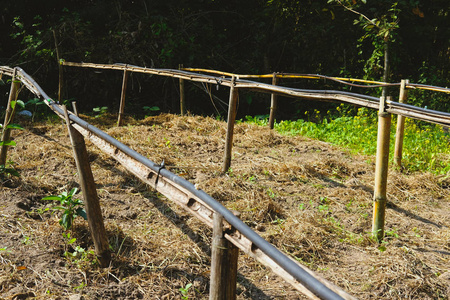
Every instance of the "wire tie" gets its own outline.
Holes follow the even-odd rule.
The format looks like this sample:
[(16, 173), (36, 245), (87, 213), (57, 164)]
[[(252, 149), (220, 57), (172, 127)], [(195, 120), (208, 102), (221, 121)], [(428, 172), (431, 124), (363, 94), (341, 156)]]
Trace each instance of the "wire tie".
[(217, 82), (216, 87), (217, 92), (219, 89), (220, 84), (222, 83), (222, 79), (221, 78), (217, 79), (219, 78), (215, 78), (216, 82)]
[(159, 179), (160, 173), (162, 169), (165, 169), (165, 161), (163, 160), (161, 164), (159, 166), (158, 173), (157, 171), (157, 176), (155, 182), (155, 187), (157, 186)]

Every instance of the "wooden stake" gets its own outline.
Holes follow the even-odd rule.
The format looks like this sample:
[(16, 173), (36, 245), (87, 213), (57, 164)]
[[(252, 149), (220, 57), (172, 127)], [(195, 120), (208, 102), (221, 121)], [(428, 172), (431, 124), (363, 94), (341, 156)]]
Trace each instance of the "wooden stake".
[[(277, 107), (277, 95), (274, 93), (272, 93), (271, 96), (271, 104), (269, 121), (269, 125), (270, 129), (272, 129), (274, 128), (274, 124)], [(272, 85), (277, 85), (277, 73), (273, 73)]]
[(89, 226), (94, 243), (95, 253), (102, 267), (108, 267), (111, 259), (109, 249), (109, 245), (103, 221), (103, 219), (95, 184), (87, 153), (85, 142), (83, 137), (71, 124), (66, 106), (63, 105), (66, 122), (68, 129), (74, 153), (79, 178), (84, 200)]
[(125, 99), (126, 95), (127, 83), (130, 71), (129, 71), (125, 69), (124, 72), (123, 76), (123, 80), (121, 96), (119, 114), (118, 119), (117, 126), (122, 126), (123, 122), (123, 118), (125, 105)]
[(236, 299), (236, 290), (237, 270), (239, 249), (223, 237), (223, 218), (219, 213), (214, 213), (213, 218), (213, 239), (212, 243), (211, 266), (210, 291), (209, 300), (231, 300)]
[[(396, 138), (395, 142), (394, 155), (394, 163), (397, 167), (401, 168), (402, 166), (402, 154), (404, 134), (404, 129), (405, 117), (400, 115), (399, 115), (397, 119)], [(401, 80), (401, 82), (399, 100), (400, 103), (407, 103), (407, 97), (408, 93), (406, 87), (406, 86), (409, 82), (409, 80)]]
[[(181, 116), (184, 116), (185, 114), (185, 84), (184, 79), (181, 79), (180, 77), (179, 81), (180, 97), (180, 112)], [(179, 67), (180, 71), (183, 66), (183, 65), (180, 64)]]
[[(16, 80), (16, 73), (17, 71), (15, 67), (13, 74), (9, 97), (8, 100), (4, 123), (1, 137), (0, 141), (9, 141), (11, 136), (11, 129), (7, 127), (13, 121), (16, 109), (11, 106), (12, 102), (17, 100), (19, 92), (20, 81)], [(3, 144), (0, 149), (0, 165), (6, 165), (7, 152), (9, 146)]]
[(389, 157), (390, 128), (391, 124), (391, 115), (385, 111), (385, 99), (382, 97), (380, 101), (380, 110), (378, 116), (378, 126), (377, 145), (376, 164), (375, 177), (374, 196), (373, 219), (372, 229), (373, 235), (378, 241), (382, 240), (384, 236), (385, 212), (387, 197), (387, 181)]
[(233, 75), (232, 80), (232, 84), (230, 90), (229, 106), (228, 113), (227, 129), (225, 149), (223, 168), (224, 173), (228, 171), (230, 167), (231, 163), (231, 156), (233, 140), (233, 133), (236, 114), (237, 106), (238, 90), (235, 86), (235, 78)]

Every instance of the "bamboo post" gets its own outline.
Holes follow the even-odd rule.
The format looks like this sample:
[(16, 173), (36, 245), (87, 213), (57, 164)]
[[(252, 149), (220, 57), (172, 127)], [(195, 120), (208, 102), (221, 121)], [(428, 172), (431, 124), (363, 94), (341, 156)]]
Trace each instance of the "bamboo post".
[(78, 116), (78, 111), (76, 103), (76, 101), (73, 101), (71, 102), (72, 104), (73, 111), (76, 116)]
[(391, 115), (386, 112), (385, 99), (383, 96), (380, 100), (380, 108), (378, 116), (377, 152), (376, 157), (375, 182), (374, 191), (373, 223), (372, 228), (373, 236), (380, 242), (384, 236), (385, 212), (387, 197), (387, 181), (389, 157), (390, 128), (391, 124)]
[[(401, 168), (402, 166), (402, 153), (403, 147), (404, 131), (405, 117), (400, 115), (398, 115), (397, 121), (396, 136), (394, 152), (394, 163), (397, 167)], [(399, 99), (400, 104), (401, 103), (407, 103), (407, 99), (408, 93), (406, 87), (406, 86), (409, 82), (409, 80), (401, 80)]]
[(223, 231), (223, 218), (219, 213), (214, 213), (213, 218), (213, 237), (212, 244), (210, 284), (210, 293), (209, 300), (231, 300), (236, 299), (237, 265), (238, 261), (239, 249), (230, 242), (224, 238)]
[[(0, 142), (1, 141), (5, 142), (10, 140), (11, 134), (11, 129), (7, 127), (13, 122), (16, 109), (12, 107), (11, 103), (17, 100), (19, 92), (20, 81), (16, 80), (16, 73), (17, 71), (15, 67), (11, 83), (11, 86), (8, 100), (4, 123)], [(8, 146), (3, 144), (0, 149), (0, 165), (5, 165), (7, 156)]]
[(57, 31), (53, 30), (53, 33), (55, 44), (57, 59), (59, 75), (58, 94), (58, 103), (61, 103), (61, 100), (63, 91), (63, 63), (62, 65), (60, 54), (56, 32)]
[(224, 173), (228, 171), (230, 167), (231, 163), (231, 156), (233, 140), (233, 133), (236, 115), (237, 106), (238, 90), (235, 86), (235, 81), (236, 79), (233, 75), (232, 80), (232, 84), (230, 90), (229, 106), (228, 113), (227, 129), (225, 149), (223, 168)]
[(68, 112), (66, 106), (63, 105), (66, 122), (68, 129), (76, 163), (81, 189), (82, 189), (89, 226), (93, 240), (95, 249), (95, 253), (102, 267), (108, 267), (111, 259), (109, 250), (109, 246), (99, 201), (93, 176), (89, 161), (85, 143), (83, 136), (71, 125)]
[(124, 74), (123, 75), (123, 79), (121, 95), (120, 103), (119, 114), (118, 119), (117, 126), (122, 126), (123, 122), (123, 118), (125, 105), (125, 99), (126, 95), (127, 83), (130, 71), (127, 70), (125, 66)]
[[(275, 117), (277, 108), (277, 95), (274, 93), (272, 93), (271, 96), (271, 103), (269, 121), (269, 128), (272, 129), (274, 128)], [(273, 73), (272, 85), (277, 85), (277, 73)]]
[[(181, 79), (180, 77), (179, 81), (180, 97), (180, 112), (181, 116), (184, 116), (185, 114), (185, 84), (184, 79)], [(183, 67), (180, 63), (179, 67), (180, 71)]]

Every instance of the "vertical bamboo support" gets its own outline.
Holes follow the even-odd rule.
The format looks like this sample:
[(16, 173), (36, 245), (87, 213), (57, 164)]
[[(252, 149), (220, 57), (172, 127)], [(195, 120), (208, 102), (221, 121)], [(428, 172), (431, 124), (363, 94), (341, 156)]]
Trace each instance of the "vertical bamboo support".
[(212, 244), (210, 284), (210, 293), (209, 300), (231, 300), (236, 299), (236, 292), (237, 270), (239, 249), (223, 237), (223, 218), (219, 213), (214, 213), (213, 218), (213, 239)]
[(380, 108), (378, 116), (378, 126), (377, 145), (376, 164), (375, 177), (374, 196), (373, 219), (372, 228), (373, 236), (379, 241), (383, 240), (384, 235), (385, 213), (387, 197), (387, 181), (389, 157), (390, 128), (391, 124), (391, 115), (385, 111), (385, 99), (383, 96), (380, 101)]
[(235, 86), (235, 78), (233, 75), (232, 80), (232, 84), (230, 90), (229, 106), (228, 113), (227, 129), (225, 149), (224, 160), (223, 165), (223, 169), (222, 169), (224, 173), (228, 171), (230, 167), (231, 163), (231, 156), (233, 140), (233, 133), (236, 115), (237, 106), (238, 90)]
[[(16, 74), (17, 70), (14, 69), (10, 91), (7, 106), (3, 128), (1, 136), (1, 141), (5, 142), (10, 140), (11, 134), (11, 129), (7, 127), (13, 121), (15, 113), (15, 107), (13, 108), (11, 104), (12, 102), (17, 100), (19, 92), (20, 81), (16, 80)], [(0, 165), (5, 165), (7, 156), (8, 146), (3, 144), (0, 149)]]
[[(404, 129), (405, 117), (399, 115), (397, 119), (396, 138), (395, 142), (394, 155), (394, 163), (397, 167), (401, 168), (402, 166), (402, 162), (401, 164), (402, 158), (403, 143), (404, 135)], [(408, 93), (406, 87), (406, 86), (409, 82), (409, 80), (401, 80), (400, 92), (399, 97), (399, 102), (402, 103), (407, 103), (407, 97)]]
[(76, 116), (78, 116), (78, 111), (76, 103), (76, 101), (72, 101), (72, 105), (73, 111)]
[[(180, 99), (180, 112), (181, 116), (184, 116), (185, 114), (185, 83), (184, 79), (181, 79), (180, 77), (179, 81)], [(180, 71), (183, 66), (183, 65), (180, 64), (179, 67)]]
[(131, 72), (125, 69), (124, 71), (123, 78), (122, 88), (121, 95), (120, 103), (119, 114), (118, 119), (117, 126), (122, 126), (123, 122), (123, 118), (125, 106), (125, 101), (127, 85), (129, 74)]
[(95, 253), (102, 267), (108, 267), (111, 259), (109, 249), (109, 245), (103, 221), (102, 214), (94, 180), (87, 153), (85, 142), (83, 137), (71, 124), (66, 106), (63, 106), (67, 125), (71, 141), (82, 191), (84, 199), (88, 222), (95, 248)]
[[(275, 117), (277, 108), (277, 95), (274, 93), (272, 93), (271, 96), (271, 103), (269, 121), (269, 128), (272, 129), (274, 128)], [(273, 73), (272, 85), (277, 85), (277, 73)]]
[(53, 34), (54, 38), (56, 51), (59, 74), (58, 94), (58, 103), (61, 103), (61, 101), (63, 90), (63, 66), (61, 60), (60, 54), (57, 37), (56, 36), (56, 32), (57, 31), (53, 30)]

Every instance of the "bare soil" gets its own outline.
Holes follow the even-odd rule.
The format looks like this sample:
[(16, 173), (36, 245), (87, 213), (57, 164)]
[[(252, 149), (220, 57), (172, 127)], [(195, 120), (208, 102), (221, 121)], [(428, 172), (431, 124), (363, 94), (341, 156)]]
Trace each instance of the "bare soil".
[[(390, 168), (389, 175), (385, 241), (380, 245), (370, 238), (374, 171), (374, 157), (352, 155), (346, 150), (326, 143), (297, 136), (284, 136), (263, 127), (241, 123), (236, 126), (231, 170), (225, 175), (221, 171), (226, 124), (211, 118), (188, 116), (163, 115), (139, 121), (128, 119), (128, 126), (115, 127), (115, 116), (104, 115), (100, 118), (83, 117), (120, 141), (159, 164), (163, 159), (168, 169), (194, 183), (229, 208), (241, 212), (241, 218), (263, 237), (287, 254), (360, 299), (448, 299), (450, 295), (450, 183), (448, 177), (422, 173), (406, 174)], [(13, 132), (17, 146), (10, 149), (9, 158), (21, 174), (21, 178), (2, 178), (0, 189), (0, 299), (182, 299), (181, 289), (192, 283), (187, 292), (188, 299), (208, 299), (211, 230), (132, 176), (115, 161), (87, 142), (91, 163), (99, 194), (113, 258), (110, 267), (101, 269), (92, 254), (69, 257), (64, 252), (74, 253), (77, 246), (89, 251), (94, 250), (87, 223), (79, 217), (69, 232), (76, 241), (70, 244), (58, 222), (61, 213), (47, 210), (57, 203), (41, 200), (45, 196), (57, 194), (78, 186), (76, 169), (66, 128), (61, 122), (33, 123), (20, 120), (27, 130)], [(243, 254), (239, 257), (238, 299), (303, 299), (302, 295), (257, 262)]]

